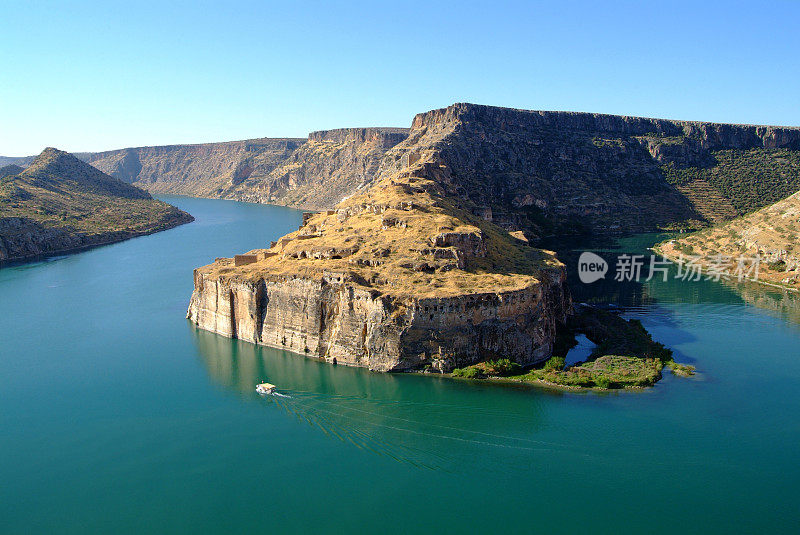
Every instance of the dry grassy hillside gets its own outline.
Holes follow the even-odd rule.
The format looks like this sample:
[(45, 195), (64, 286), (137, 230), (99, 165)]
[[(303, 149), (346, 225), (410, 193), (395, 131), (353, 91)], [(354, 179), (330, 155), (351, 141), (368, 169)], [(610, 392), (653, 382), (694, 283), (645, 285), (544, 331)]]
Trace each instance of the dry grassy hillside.
[(109, 176), (69, 154), (49, 147), (24, 171), (0, 178), (0, 260), (5, 261), (26, 258), (79, 249), (99, 244), (112, 242), (169, 228), (192, 220), (191, 216), (172, 206), (152, 198), (147, 192)]
[(764, 282), (776, 283), (795, 286), (800, 279), (800, 191), (785, 199), (730, 222), (706, 229), (682, 238), (669, 241), (659, 246), (660, 252), (673, 259), (678, 259), (682, 255), (699, 257), (702, 264), (706, 266), (726, 256), (732, 264), (740, 256), (749, 258), (759, 256), (762, 260), (759, 265), (759, 278)]

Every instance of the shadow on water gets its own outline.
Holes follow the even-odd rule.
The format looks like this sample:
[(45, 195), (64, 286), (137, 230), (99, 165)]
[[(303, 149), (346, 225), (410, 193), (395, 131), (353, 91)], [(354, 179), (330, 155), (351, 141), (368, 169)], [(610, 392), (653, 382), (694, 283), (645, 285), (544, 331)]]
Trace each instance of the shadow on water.
[[(649, 248), (674, 234), (650, 233), (617, 238), (590, 237), (543, 242), (541, 246), (555, 250), (567, 267), (568, 281), (574, 300), (621, 311), (625, 317), (641, 319), (649, 326), (662, 326), (670, 329), (670, 344), (677, 360), (693, 364), (696, 360), (685, 356), (675, 347), (697, 339), (681, 328), (675, 316), (682, 310), (674, 305), (694, 305), (692, 322), (718, 321), (730, 314), (735, 314), (745, 304), (765, 310), (791, 323), (796, 327), (800, 326), (800, 293), (789, 291), (751, 282), (701, 280), (697, 281), (680, 280), (677, 264), (670, 265), (666, 279), (658, 273), (648, 282), (650, 256), (656, 254)], [(583, 251), (595, 252), (609, 263), (609, 271), (604, 278), (590, 284), (581, 283), (578, 274), (578, 258)], [(622, 254), (643, 255), (642, 277), (638, 280), (615, 280), (617, 262)], [(656, 261), (664, 260), (656, 255)]]
[[(650, 273), (649, 259), (652, 253), (648, 248), (667, 236), (662, 234), (641, 234), (622, 238), (597, 236), (578, 238), (570, 238), (544, 242), (540, 246), (554, 250), (567, 269), (567, 280), (574, 302), (585, 303), (620, 312), (624, 317), (645, 320), (671, 329), (671, 341), (675, 344), (692, 341), (693, 337), (681, 329), (669, 304), (676, 303), (689, 303), (728, 301), (730, 292), (722, 288), (715, 288), (709, 284), (693, 287), (679, 280), (674, 279), (675, 267), (671, 267), (666, 282), (661, 275), (655, 275), (651, 281), (646, 280)], [(593, 252), (604, 259), (609, 265), (605, 277), (591, 283), (581, 283), (578, 273), (579, 257), (585, 251)], [(642, 255), (644, 259), (640, 277), (617, 280), (616, 275), (617, 262), (622, 254), (629, 255)], [(726, 296), (710, 295), (722, 293)]]
[(748, 304), (771, 312), (792, 323), (800, 329), (800, 292), (792, 291), (751, 282), (728, 281), (723, 283), (726, 287), (730, 288)]
[[(569, 449), (569, 445), (537, 440), (536, 435), (545, 425), (544, 398), (561, 397), (562, 393), (540, 390), (521, 385), (509, 387), (426, 376), (377, 373), (362, 369), (333, 365), (288, 352), (230, 339), (192, 327), (193, 340), (212, 379), (218, 384), (237, 393), (245, 400), (272, 406), (298, 422), (309, 425), (333, 439), (348, 443), (358, 448), (421, 468), (459, 472), (464, 466), (473, 469), (477, 458), (483, 463), (498, 462), (502, 457), (504, 465), (528, 464), (538, 455), (551, 451)], [(255, 385), (264, 381), (275, 384), (280, 395), (262, 397), (255, 393)], [(492, 450), (503, 450), (503, 455), (487, 456)]]

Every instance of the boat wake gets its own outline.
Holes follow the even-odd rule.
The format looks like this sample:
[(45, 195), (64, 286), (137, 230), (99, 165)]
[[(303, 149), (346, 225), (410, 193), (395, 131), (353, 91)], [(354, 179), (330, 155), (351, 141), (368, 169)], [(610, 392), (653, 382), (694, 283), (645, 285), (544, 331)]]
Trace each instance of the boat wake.
[[(548, 455), (555, 451), (569, 449), (569, 445), (539, 440), (530, 432), (537, 427), (536, 418), (515, 416), (505, 411), (486, 410), (481, 408), (373, 399), (354, 396), (340, 396), (298, 391), (292, 391), (290, 395), (274, 392), (267, 398), (284, 412), (302, 422), (319, 429), (330, 437), (399, 462), (426, 469), (457, 472), (469, 467), (474, 468), (477, 458), (489, 463), (502, 457), (485, 454), (492, 449), (501, 449), (507, 453), (502, 456), (508, 469), (531, 463), (531, 456)], [(495, 429), (510, 429), (511, 433), (498, 433)], [(461, 445), (457, 448), (453, 447), (454, 442)]]

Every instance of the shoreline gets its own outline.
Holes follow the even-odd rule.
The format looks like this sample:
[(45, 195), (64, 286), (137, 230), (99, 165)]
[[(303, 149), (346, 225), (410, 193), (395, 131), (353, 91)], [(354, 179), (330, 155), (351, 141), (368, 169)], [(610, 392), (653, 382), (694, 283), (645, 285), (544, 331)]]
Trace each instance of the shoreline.
[(472, 382), (490, 384), (492, 383), (500, 385), (522, 385), (528, 387), (544, 390), (550, 390), (562, 392), (581, 393), (609, 393), (629, 391), (638, 392), (644, 392), (655, 386), (655, 384), (646, 386), (625, 386), (618, 388), (585, 387), (569, 385), (563, 385), (539, 379), (529, 380), (514, 379), (513, 377), (491, 376), (479, 378), (472, 378), (458, 377), (451, 374), (441, 374), (429, 372), (404, 372), (416, 375), (432, 375), (455, 381)]
[(187, 213), (189, 219), (183, 220), (183, 219), (154, 228), (145, 231), (131, 232), (127, 235), (118, 239), (113, 239), (89, 243), (78, 247), (68, 248), (45, 252), (39, 254), (0, 260), (0, 269), (42, 261), (52, 257), (63, 256), (67, 256), (87, 251), (92, 249), (123, 242), (132, 239), (150, 235), (175, 228), (196, 221), (192, 215)]
[[(773, 282), (758, 278), (756, 279), (751, 279), (747, 278), (740, 281), (737, 279), (729, 279), (731, 282), (759, 284), (796, 293), (800, 293), (800, 288), (779, 282)], [(661, 245), (671, 240), (666, 240), (650, 247), (650, 250), (668, 260), (672, 263), (677, 265), (677, 261), (675, 256), (665, 253)], [(699, 263), (702, 267), (707, 267), (708, 263), (702, 259)], [(721, 281), (713, 281), (715, 282), (722, 282)]]

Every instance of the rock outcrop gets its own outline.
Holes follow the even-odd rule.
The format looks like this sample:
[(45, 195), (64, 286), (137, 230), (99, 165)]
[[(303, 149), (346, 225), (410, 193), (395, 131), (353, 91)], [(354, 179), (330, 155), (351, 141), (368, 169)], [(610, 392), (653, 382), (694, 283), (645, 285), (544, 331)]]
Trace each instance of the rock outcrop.
[[(468, 104), (457, 104), (415, 116), (408, 139), (389, 151), (381, 166), (400, 168), (421, 155), (430, 155), (430, 162), (420, 173), (445, 185), (450, 195), (473, 202), (479, 215), (510, 230), (519, 230), (533, 236), (571, 232), (618, 233), (628, 231), (647, 231), (679, 225), (701, 226), (712, 220), (703, 202), (710, 193), (745, 208), (746, 204), (737, 202), (758, 183), (770, 180), (788, 184), (762, 193), (764, 204), (781, 198), (800, 187), (800, 167), (770, 167), (734, 184), (730, 179), (738, 166), (724, 167), (716, 160), (721, 151), (740, 162), (750, 163), (741, 153), (730, 155), (731, 151), (756, 151), (765, 158), (784, 161), (787, 152), (800, 156), (800, 128), (729, 125), (580, 113), (529, 111)], [(709, 176), (673, 176), (679, 173), (696, 173), (708, 169)], [(699, 189), (693, 180), (706, 177), (705, 189)], [(718, 212), (728, 219), (741, 211)]]
[(406, 138), (408, 130), (400, 128), (351, 128), (314, 132), (310, 133), (308, 140), (277, 166), (266, 166), (256, 159), (249, 176), (223, 195), (227, 198), (253, 202), (270, 203), (316, 209), (330, 208), (345, 197), (354, 193), (373, 178), (386, 151)]
[(167, 229), (194, 220), (190, 215), (167, 204), (153, 199), (147, 192), (109, 176), (69, 154), (49, 147), (25, 170), (0, 178), (0, 262), (25, 260), (48, 255), (72, 252), (90, 247), (114, 242)]
[(525, 366), (547, 359), (551, 354), (557, 324), (564, 322), (570, 305), (563, 266), (551, 252), (534, 249), (465, 209), (462, 202), (449, 196), (440, 183), (423, 177), (418, 172), (433, 162), (426, 157), (401, 170), (386, 169), (365, 192), (349, 197), (334, 209), (309, 216), (298, 231), (280, 239), (267, 249), (259, 249), (194, 270), (194, 289), (187, 317), (200, 328), (259, 344), (286, 349), (338, 363), (385, 371), (427, 370), (445, 372), (489, 358), (510, 358)]

